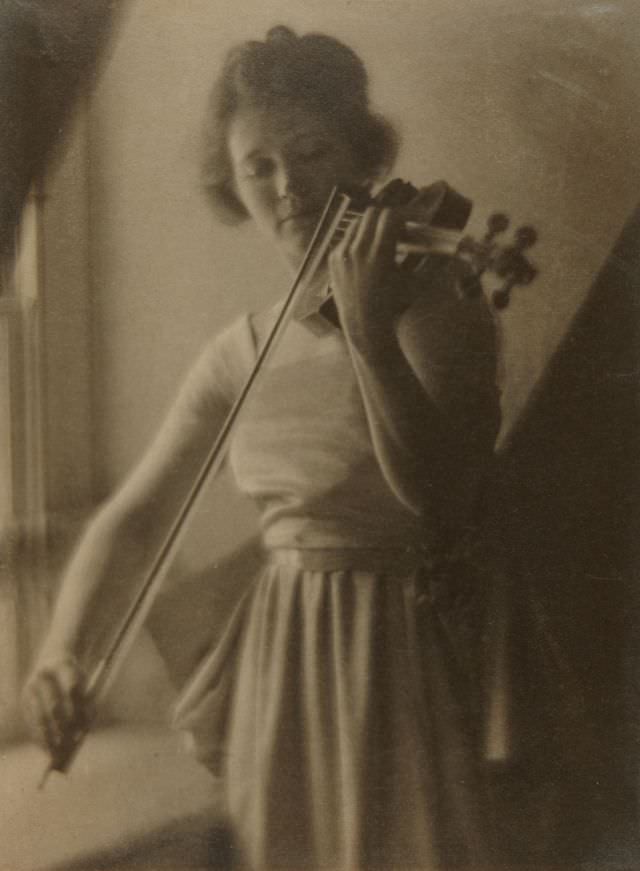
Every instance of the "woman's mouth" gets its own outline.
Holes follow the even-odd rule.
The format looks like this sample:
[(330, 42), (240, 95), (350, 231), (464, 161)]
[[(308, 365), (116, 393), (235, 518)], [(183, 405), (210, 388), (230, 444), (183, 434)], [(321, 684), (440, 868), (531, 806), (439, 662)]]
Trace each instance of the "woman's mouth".
[(316, 210), (309, 208), (310, 209), (299, 210), (289, 214), (280, 219), (279, 224), (281, 226), (307, 226), (311, 223), (316, 224), (318, 219), (318, 214)]

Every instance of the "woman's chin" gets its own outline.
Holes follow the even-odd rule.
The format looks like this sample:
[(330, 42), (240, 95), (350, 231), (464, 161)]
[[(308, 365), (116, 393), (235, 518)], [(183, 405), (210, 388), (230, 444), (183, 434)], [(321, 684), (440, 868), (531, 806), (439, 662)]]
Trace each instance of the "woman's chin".
[(290, 265), (292, 269), (296, 270), (301, 266), (303, 262), (310, 243), (314, 233), (308, 234), (291, 234), (286, 237), (281, 239), (280, 250), (286, 261)]

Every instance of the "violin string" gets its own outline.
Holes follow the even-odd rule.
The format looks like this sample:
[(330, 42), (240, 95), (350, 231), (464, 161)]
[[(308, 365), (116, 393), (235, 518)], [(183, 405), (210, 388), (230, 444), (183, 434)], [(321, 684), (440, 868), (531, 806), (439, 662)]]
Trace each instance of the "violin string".
[[(439, 250), (448, 253), (455, 251), (463, 235), (458, 231), (434, 227), (430, 224), (411, 221), (407, 221), (405, 227), (408, 235), (413, 234), (414, 239), (399, 240), (399, 245), (405, 252), (410, 250), (416, 253), (432, 253)], [(333, 247), (344, 238), (347, 231), (357, 219), (361, 219), (364, 213), (354, 210), (346, 210), (336, 228), (329, 247)]]

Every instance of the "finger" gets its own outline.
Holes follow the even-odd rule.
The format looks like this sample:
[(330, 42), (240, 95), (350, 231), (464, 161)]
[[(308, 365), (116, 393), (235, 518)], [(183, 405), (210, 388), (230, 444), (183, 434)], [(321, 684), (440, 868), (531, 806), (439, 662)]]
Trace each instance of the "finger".
[(361, 219), (358, 224), (349, 249), (355, 254), (359, 255), (370, 251), (376, 235), (377, 229), (382, 213), (388, 211), (374, 206), (370, 206), (365, 211)]
[(34, 702), (29, 718), (29, 730), (33, 740), (46, 750), (52, 755), (56, 753), (62, 738), (62, 733), (58, 730), (49, 713), (43, 709), (39, 702)]
[(65, 707), (62, 697), (62, 693), (55, 675), (51, 670), (41, 672), (38, 682), (34, 685), (34, 691), (37, 696), (41, 713), (40, 722), (45, 739), (50, 748), (54, 749), (60, 746), (64, 739), (64, 734), (68, 726), (68, 721), (65, 715)]
[(26, 724), (33, 739), (39, 743), (46, 746), (47, 742), (44, 722), (45, 716), (39, 697), (38, 693), (34, 686), (31, 684), (25, 688), (22, 697), (21, 703), (23, 717)]
[(352, 256), (350, 251), (353, 239), (357, 230), (358, 219), (350, 223), (340, 241), (330, 254), (328, 259), (330, 283), (334, 291), (338, 291), (336, 299), (340, 298), (340, 290), (348, 279), (347, 273), (349, 268), (349, 262)]
[(331, 256), (336, 260), (340, 260), (345, 258), (357, 231), (361, 218), (357, 218), (350, 220), (340, 240), (331, 253)]
[(372, 249), (376, 254), (389, 261), (395, 261), (396, 246), (404, 225), (404, 218), (397, 210), (387, 209), (383, 209), (380, 213), (379, 218), (375, 225), (374, 234), (372, 241)]
[(74, 659), (65, 659), (60, 665), (57, 674), (60, 689), (59, 702), (61, 706), (63, 715), (67, 722), (75, 722), (82, 715), (84, 704), (84, 697), (85, 683), (84, 676)]

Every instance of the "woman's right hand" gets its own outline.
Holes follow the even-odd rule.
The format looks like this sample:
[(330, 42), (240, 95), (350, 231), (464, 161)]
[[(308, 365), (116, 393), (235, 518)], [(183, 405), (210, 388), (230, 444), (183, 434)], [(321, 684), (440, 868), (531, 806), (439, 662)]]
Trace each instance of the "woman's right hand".
[(86, 692), (86, 677), (75, 657), (67, 651), (41, 655), (22, 692), (22, 708), (24, 720), (34, 740), (50, 752), (54, 768), (57, 761), (63, 761), (79, 735), (86, 731), (89, 708)]

